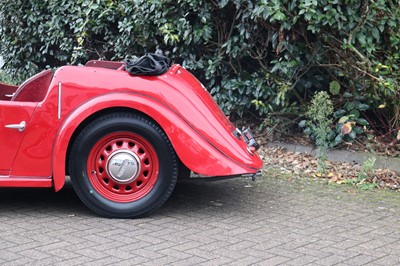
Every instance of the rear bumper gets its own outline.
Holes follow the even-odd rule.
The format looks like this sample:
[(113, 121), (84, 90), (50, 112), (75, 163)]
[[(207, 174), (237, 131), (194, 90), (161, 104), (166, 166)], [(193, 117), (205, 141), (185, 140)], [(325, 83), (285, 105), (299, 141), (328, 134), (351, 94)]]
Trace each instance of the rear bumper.
[(181, 183), (188, 182), (197, 182), (206, 181), (208, 182), (213, 181), (217, 181), (229, 179), (238, 178), (251, 178), (252, 181), (256, 181), (257, 178), (262, 176), (262, 172), (261, 170), (255, 173), (250, 173), (236, 175), (220, 176), (207, 176), (201, 175), (194, 173), (191, 174), (189, 178), (186, 178), (178, 179), (178, 182), (183, 182)]

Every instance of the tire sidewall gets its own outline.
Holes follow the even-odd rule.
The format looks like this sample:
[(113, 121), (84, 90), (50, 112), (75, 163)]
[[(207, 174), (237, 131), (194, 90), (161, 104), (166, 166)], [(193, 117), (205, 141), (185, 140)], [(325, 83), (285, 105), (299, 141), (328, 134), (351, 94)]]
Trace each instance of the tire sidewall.
[[(165, 134), (158, 126), (144, 118), (135, 116), (118, 116), (111, 119), (103, 118), (94, 121), (79, 134), (71, 150), (70, 170), (72, 183), (76, 192), (83, 202), (90, 208), (103, 216), (116, 217), (131, 217), (143, 215), (159, 207), (170, 195), (176, 183), (177, 169), (176, 157), (169, 141)], [(159, 170), (158, 177), (152, 189), (145, 195), (139, 199), (132, 202), (122, 203), (109, 200), (96, 191), (88, 177), (87, 162), (89, 154), (94, 145), (102, 138), (107, 135), (116, 132), (132, 132), (144, 138), (153, 146), (159, 161)]]

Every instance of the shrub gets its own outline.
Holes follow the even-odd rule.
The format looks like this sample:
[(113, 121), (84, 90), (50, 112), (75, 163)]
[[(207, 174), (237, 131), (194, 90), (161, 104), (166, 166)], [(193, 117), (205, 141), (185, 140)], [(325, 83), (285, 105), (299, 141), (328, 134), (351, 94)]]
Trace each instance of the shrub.
[[(380, 0), (368, 1), (345, 0), (258, 0), (254, 1), (234, 0), (199, 1), (195, 0), (145, 0), (79, 0), (75, 1), (55, 0), (16, 0), (0, 2), (0, 48), (5, 58), (7, 71), (24, 78), (43, 68), (71, 63), (78, 64), (94, 58), (119, 60), (148, 51), (163, 50), (173, 59), (192, 71), (210, 90), (225, 112), (241, 114), (250, 112), (260, 117), (273, 113), (297, 112), (307, 106), (316, 91), (329, 91), (330, 84), (334, 84), (331, 94), (338, 121), (343, 116), (347, 116), (349, 121), (369, 125), (381, 134), (400, 128), (400, 91), (399, 87), (400, 33), (400, 7), (393, 1)], [(350, 108), (357, 100), (365, 106), (361, 108)]]
[(333, 120), (332, 122), (333, 105), (327, 92), (321, 91), (314, 96), (308, 109), (306, 114), (309, 120), (307, 122), (309, 130), (313, 133), (318, 150), (317, 151), (318, 164), (317, 169), (317, 173), (325, 174), (326, 172), (327, 149), (328, 149), (330, 142), (332, 138), (332, 131), (331, 127)]

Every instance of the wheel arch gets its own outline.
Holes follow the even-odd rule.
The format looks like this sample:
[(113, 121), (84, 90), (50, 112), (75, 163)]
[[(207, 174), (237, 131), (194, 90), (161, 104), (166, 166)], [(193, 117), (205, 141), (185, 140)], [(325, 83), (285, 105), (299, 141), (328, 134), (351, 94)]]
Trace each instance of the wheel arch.
[(67, 154), (65, 166), (65, 172), (68, 176), (69, 172), (68, 168), (69, 162), (69, 156), (72, 145), (79, 134), (85, 127), (93, 121), (100, 117), (111, 113), (120, 112), (124, 112), (129, 113), (138, 114), (147, 118), (151, 120), (158, 125), (156, 121), (146, 114), (136, 109), (128, 107), (111, 107), (103, 109), (102, 109), (92, 114), (84, 119), (75, 130), (70, 139), (68, 143), (68, 146), (66, 154)]
[[(103, 99), (108, 95), (103, 95), (93, 99), (92, 99), (82, 104), (73, 111), (68, 116), (64, 121), (59, 130), (54, 144), (52, 160), (53, 183), (55, 191), (59, 191), (65, 184), (65, 178), (68, 173), (69, 155), (72, 145), (81, 130), (91, 122), (104, 115), (115, 112), (125, 112), (139, 114), (151, 120), (162, 128), (152, 117), (136, 108), (135, 107), (136, 101), (123, 101), (113, 100), (121, 103), (110, 107), (111, 103), (106, 103), (107, 99)], [(114, 94), (109, 98), (116, 98), (121, 97), (121, 94)]]
[[(79, 134), (85, 127), (93, 121), (100, 117), (111, 113), (122, 112), (134, 114), (137, 114), (149, 120), (150, 120), (162, 129), (161, 125), (155, 120), (152, 117), (141, 111), (130, 107), (110, 107), (108, 108), (102, 109), (92, 114), (83, 120), (75, 130), (71, 137), (69, 141), (67, 150), (66, 155), (67, 153), (65, 164), (65, 171), (66, 175), (69, 175), (69, 170), (68, 168), (70, 156), (69, 156), (72, 145)], [(178, 154), (179, 173), (179, 177), (184, 179), (190, 177), (190, 170), (181, 160)]]
[(54, 188), (57, 192), (64, 186), (66, 173), (67, 155), (70, 150), (71, 144), (82, 129), (89, 123), (100, 116), (115, 111), (123, 111), (134, 112), (148, 117), (164, 131), (169, 139), (180, 161), (188, 168), (197, 173), (208, 176), (220, 176), (237, 175), (245, 173), (255, 172), (258, 170), (236, 161), (225, 154), (218, 149), (215, 143), (205, 139), (193, 125), (180, 116), (173, 106), (144, 94), (121, 92), (104, 94), (93, 98), (83, 103), (71, 112), (64, 120), (57, 133), (53, 147), (52, 167)]

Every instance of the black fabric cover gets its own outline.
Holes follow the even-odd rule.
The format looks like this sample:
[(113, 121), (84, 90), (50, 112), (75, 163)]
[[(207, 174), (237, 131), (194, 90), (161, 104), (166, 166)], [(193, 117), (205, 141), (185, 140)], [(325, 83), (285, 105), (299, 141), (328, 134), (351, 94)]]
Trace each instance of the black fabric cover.
[(170, 64), (170, 59), (160, 53), (148, 53), (136, 60), (132, 60), (130, 59), (126, 60), (126, 70), (133, 75), (144, 76), (154, 76), (163, 74), (169, 70)]

